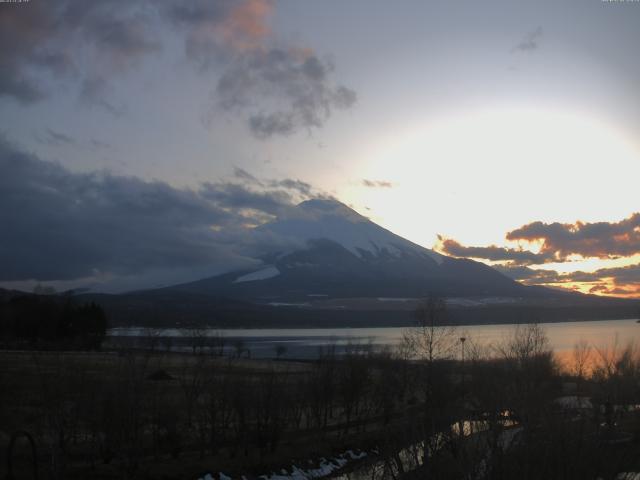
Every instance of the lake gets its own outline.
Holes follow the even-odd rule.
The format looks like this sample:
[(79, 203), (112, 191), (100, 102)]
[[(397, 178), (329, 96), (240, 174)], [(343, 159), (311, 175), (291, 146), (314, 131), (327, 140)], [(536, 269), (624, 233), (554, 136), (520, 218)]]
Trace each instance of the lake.
[[(250, 350), (251, 358), (275, 358), (277, 347), (284, 347), (283, 358), (313, 358), (317, 356), (319, 349), (334, 345), (339, 354), (356, 345), (371, 345), (377, 348), (399, 345), (406, 328), (394, 327), (310, 329), (209, 329), (196, 331), (176, 328), (157, 330), (152, 330), (136, 327), (109, 329), (109, 342), (123, 341), (132, 346), (138, 345), (143, 346), (150, 337), (169, 337), (173, 339), (170, 344), (171, 350), (187, 350), (191, 342), (190, 338), (195, 334), (213, 338), (220, 336), (224, 341), (226, 350), (230, 351), (238, 347)], [(632, 341), (640, 345), (640, 324), (635, 320), (611, 320), (606, 321), (564, 322), (542, 324), (554, 351), (561, 357), (568, 355), (572, 350), (575, 343), (583, 340), (598, 348), (611, 347), (616, 341), (621, 347)], [(457, 327), (456, 335), (482, 345), (495, 344), (509, 337), (516, 327), (515, 323), (498, 325), (473, 325)]]

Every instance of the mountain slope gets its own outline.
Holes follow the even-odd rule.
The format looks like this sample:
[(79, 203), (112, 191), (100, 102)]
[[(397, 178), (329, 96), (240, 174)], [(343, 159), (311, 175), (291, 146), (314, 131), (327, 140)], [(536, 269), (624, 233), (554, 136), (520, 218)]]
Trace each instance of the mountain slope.
[(445, 297), (492, 296), (525, 297), (541, 295), (540, 290), (527, 288), (482, 263), (448, 257), (415, 244), (377, 225), (339, 202), (332, 200), (310, 200), (299, 205), (285, 217), (259, 227), (259, 233), (280, 237), (299, 247), (263, 257), (264, 266), (253, 271), (234, 272), (173, 287), (171, 290), (204, 294), (211, 294), (263, 303), (302, 301), (321, 298), (384, 297), (422, 297), (433, 293)]
[(171, 325), (204, 324), (222, 327), (271, 327), (404, 326), (413, 324), (415, 310), (420, 298), (433, 294), (447, 298), (449, 320), (455, 323), (498, 323), (584, 319), (630, 318), (637, 313), (637, 302), (584, 295), (521, 285), (488, 266), (474, 261), (444, 256), (408, 241), (377, 225), (337, 201), (314, 200), (301, 204), (279, 219), (256, 229), (258, 238), (268, 238), (288, 247), (276, 252), (266, 246), (259, 258), (264, 262), (260, 268), (233, 272), (175, 286), (120, 295), (83, 294), (78, 299), (97, 302), (104, 306), (113, 325)]

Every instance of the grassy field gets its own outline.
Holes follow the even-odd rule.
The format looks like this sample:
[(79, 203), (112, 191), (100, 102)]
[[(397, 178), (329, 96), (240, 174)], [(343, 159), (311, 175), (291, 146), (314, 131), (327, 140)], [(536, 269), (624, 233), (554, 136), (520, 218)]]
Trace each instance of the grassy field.
[[(258, 474), (322, 457), (329, 457), (349, 449), (373, 447), (377, 442), (382, 416), (371, 404), (364, 407), (365, 398), (354, 399), (361, 411), (349, 413), (348, 427), (340, 393), (326, 400), (334, 411), (323, 405), (310, 406), (307, 400), (320, 385), (313, 385), (317, 380), (334, 385), (334, 379), (317, 379), (317, 367), (303, 362), (219, 358), (184, 354), (54, 352), (0, 352), (0, 447), (4, 451), (13, 432), (27, 431), (36, 439), (39, 467), (42, 473), (54, 460), (66, 478), (196, 478), (204, 472), (219, 471), (234, 474)], [(16, 471), (25, 472), (31, 468), (26, 441), (20, 441), (14, 453)]]
[[(518, 330), (512, 339), (489, 352), (468, 345), (466, 362), (429, 357), (437, 341), (441, 352), (448, 337), (434, 337), (434, 331), (424, 330), (410, 352), (361, 352), (338, 356), (329, 348), (312, 361), (257, 360), (188, 353), (138, 351), (90, 352), (0, 352), (0, 448), (5, 452), (15, 432), (26, 432), (34, 441), (40, 478), (67, 479), (196, 479), (208, 472), (223, 472), (233, 478), (252, 478), (294, 466), (313, 468), (322, 457), (331, 458), (350, 450), (369, 452), (367, 459), (347, 466), (347, 470), (367, 462), (379, 469), (373, 479), (412, 477), (412, 470), (430, 479), (559, 478), (568, 480), (590, 478), (615, 479), (619, 472), (640, 470), (640, 355), (632, 346), (595, 357), (590, 368), (579, 373), (561, 370), (539, 326)], [(23, 435), (11, 453), (13, 478), (31, 478), (32, 456)], [(452, 426), (465, 419), (482, 426), (470, 436), (460, 436)], [(8, 476), (8, 463), (0, 465), (0, 479)], [(574, 406), (571, 398), (584, 399), (586, 406)], [(516, 438), (505, 444), (504, 435)]]

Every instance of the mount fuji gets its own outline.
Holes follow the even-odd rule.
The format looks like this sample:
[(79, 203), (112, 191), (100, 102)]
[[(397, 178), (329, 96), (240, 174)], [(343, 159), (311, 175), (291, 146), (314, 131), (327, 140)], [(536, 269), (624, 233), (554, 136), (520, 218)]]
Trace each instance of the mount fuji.
[(338, 201), (332, 200), (309, 200), (287, 210), (278, 218), (254, 229), (258, 246), (255, 258), (259, 266), (252, 269), (235, 271), (178, 285), (117, 295), (85, 294), (80, 296), (103, 305), (114, 325), (165, 325), (204, 324), (220, 327), (284, 327), (405, 326), (415, 323), (414, 312), (422, 298), (433, 295), (445, 298), (449, 320), (456, 323), (482, 323), (560, 321), (568, 319), (599, 319), (626, 318), (637, 313), (637, 305), (621, 299), (610, 299), (520, 284), (487, 265), (467, 259), (448, 257), (413, 243), (381, 227)]
[(381, 227), (338, 201), (317, 199), (303, 202), (278, 219), (256, 228), (256, 233), (264, 237), (277, 238), (282, 244), (289, 245), (285, 250), (261, 254), (262, 266), (250, 271), (237, 271), (169, 288), (172, 290), (203, 294), (215, 294), (225, 297), (261, 303), (318, 302), (322, 299), (343, 298), (377, 298), (389, 299), (422, 297), (432, 294), (444, 297), (518, 297), (539, 295), (539, 289), (525, 287), (482, 263), (449, 257), (413, 243)]

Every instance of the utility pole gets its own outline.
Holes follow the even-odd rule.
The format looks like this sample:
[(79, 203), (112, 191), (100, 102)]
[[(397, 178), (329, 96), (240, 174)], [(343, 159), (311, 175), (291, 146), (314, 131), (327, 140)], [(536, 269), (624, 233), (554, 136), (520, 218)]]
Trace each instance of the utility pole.
[[(462, 403), (461, 401), (462, 408), (461, 412), (462, 416), (459, 422), (459, 428), (460, 440), (463, 441), (465, 435), (464, 430), (466, 418), (465, 413), (465, 382), (464, 359), (464, 348), (466, 337), (461, 337), (459, 338), (461, 345), (461, 383)], [(472, 428), (472, 424), (470, 422), (468, 427)]]
[(461, 347), (461, 371), (462, 375), (461, 382), (462, 391), (463, 403), (464, 405), (465, 389), (465, 354), (465, 345), (466, 337), (460, 337)]

